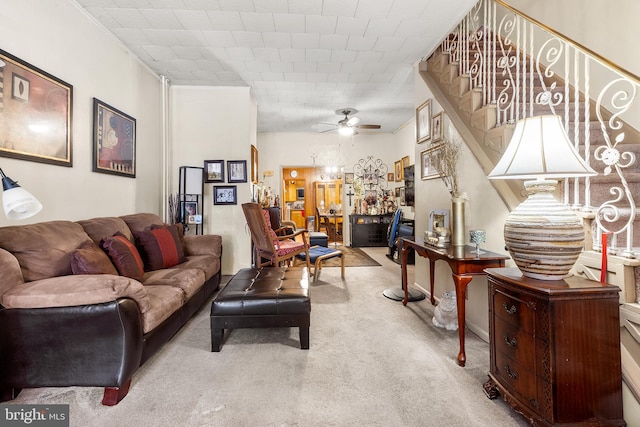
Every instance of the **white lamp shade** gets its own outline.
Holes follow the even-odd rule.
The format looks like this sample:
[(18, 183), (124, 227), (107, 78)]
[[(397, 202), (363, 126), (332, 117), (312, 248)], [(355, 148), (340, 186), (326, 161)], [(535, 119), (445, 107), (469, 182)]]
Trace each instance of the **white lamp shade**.
[(5, 215), (10, 219), (17, 220), (28, 218), (38, 213), (43, 207), (41, 203), (32, 195), (28, 191), (21, 187), (17, 186), (6, 190), (2, 193), (2, 198)]
[(597, 175), (596, 171), (586, 164), (572, 144), (562, 124), (559, 115), (545, 115), (526, 118), (517, 122), (514, 133), (506, 150), (501, 159), (489, 175), (489, 179), (524, 179), (547, 178), (565, 178)]

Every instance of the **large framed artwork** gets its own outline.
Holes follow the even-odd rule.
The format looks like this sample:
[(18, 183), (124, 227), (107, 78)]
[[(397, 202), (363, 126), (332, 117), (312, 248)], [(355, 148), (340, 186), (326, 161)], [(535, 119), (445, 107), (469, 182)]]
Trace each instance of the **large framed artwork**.
[(429, 99), (421, 104), (416, 110), (416, 137), (417, 143), (421, 143), (426, 141), (430, 139), (431, 137), (430, 123), (431, 119), (431, 100)]
[(136, 174), (136, 119), (94, 97), (94, 136), (93, 159), (93, 171), (103, 173), (135, 178)]
[(72, 113), (73, 86), (33, 66), (0, 49), (0, 123), (0, 156), (69, 167), (72, 167), (72, 131), (71, 127)]
[(251, 182), (255, 184), (259, 183), (258, 170), (258, 152), (257, 148), (253, 145), (251, 145)]

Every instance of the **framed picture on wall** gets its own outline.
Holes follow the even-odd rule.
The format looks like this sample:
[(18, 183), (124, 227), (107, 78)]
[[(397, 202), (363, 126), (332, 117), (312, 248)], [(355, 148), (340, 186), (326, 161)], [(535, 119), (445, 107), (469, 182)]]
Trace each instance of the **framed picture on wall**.
[(421, 143), (426, 141), (431, 138), (430, 126), (431, 128), (431, 100), (429, 99), (421, 104), (416, 110), (416, 137), (417, 143)]
[(247, 164), (246, 160), (233, 160), (231, 161), (227, 161), (228, 176), (227, 183), (234, 183), (247, 182)]
[(104, 173), (134, 178), (136, 174), (136, 119), (94, 97), (94, 135), (93, 158), (93, 172)]
[(354, 173), (348, 172), (344, 174), (345, 183), (348, 184), (353, 184), (354, 180)]
[(404, 180), (404, 169), (403, 165), (402, 160), (401, 160), (394, 162), (394, 166), (395, 180), (396, 182), (400, 182)]
[(394, 173), (387, 173), (387, 181), (390, 182), (394, 182), (394, 180), (395, 176)]
[(442, 144), (439, 144), (421, 152), (421, 179), (426, 180), (441, 177), (437, 167), (438, 163), (442, 158)]
[(400, 187), (399, 190), (399, 194), (400, 206), (404, 206), (406, 205), (405, 196), (405, 187)]
[(224, 182), (224, 160), (205, 160), (204, 165), (205, 183), (220, 182)]
[(72, 114), (73, 86), (33, 66), (0, 49), (0, 156), (69, 167), (72, 167)]
[(259, 182), (258, 171), (258, 152), (257, 148), (253, 145), (251, 145), (251, 182), (255, 184)]
[(237, 205), (237, 186), (217, 186), (213, 185), (213, 201), (214, 205)]
[(439, 112), (432, 117), (431, 124), (431, 142), (433, 143), (441, 141), (443, 139), (444, 129), (444, 112)]

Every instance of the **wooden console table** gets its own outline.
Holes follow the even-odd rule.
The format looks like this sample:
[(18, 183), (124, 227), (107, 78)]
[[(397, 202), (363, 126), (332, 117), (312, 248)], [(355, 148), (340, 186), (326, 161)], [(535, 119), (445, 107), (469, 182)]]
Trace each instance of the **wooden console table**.
[(466, 361), (465, 346), (465, 301), (466, 289), (473, 276), (483, 274), (486, 268), (504, 267), (507, 256), (484, 250), (478, 256), (474, 247), (468, 246), (461, 247), (449, 246), (442, 248), (427, 244), (422, 241), (415, 241), (404, 239), (401, 250), (402, 262), (402, 286), (405, 292), (404, 305), (408, 303), (407, 262), (409, 249), (413, 249), (418, 255), (429, 259), (430, 273), (430, 297), (432, 305), (435, 305), (434, 289), (435, 271), (434, 267), (437, 260), (443, 260), (450, 266), (455, 287), (458, 321), (458, 330), (460, 345), (457, 361), (460, 366), (465, 366)]

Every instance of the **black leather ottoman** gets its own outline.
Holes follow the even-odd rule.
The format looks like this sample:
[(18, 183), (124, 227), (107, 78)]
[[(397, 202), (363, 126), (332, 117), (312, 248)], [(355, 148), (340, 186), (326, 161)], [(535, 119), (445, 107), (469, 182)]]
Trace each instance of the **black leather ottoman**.
[(299, 327), (300, 345), (302, 349), (309, 349), (310, 303), (308, 283), (309, 283), (309, 273), (306, 267), (298, 268), (283, 268), (266, 267), (259, 269), (249, 268), (241, 270), (235, 274), (214, 299), (212, 303), (210, 320), (211, 330), (212, 352), (220, 351), (224, 338), (224, 329), (272, 327)]
[(319, 246), (328, 247), (328, 235), (324, 233), (311, 231), (309, 234), (310, 241), (309, 246)]

